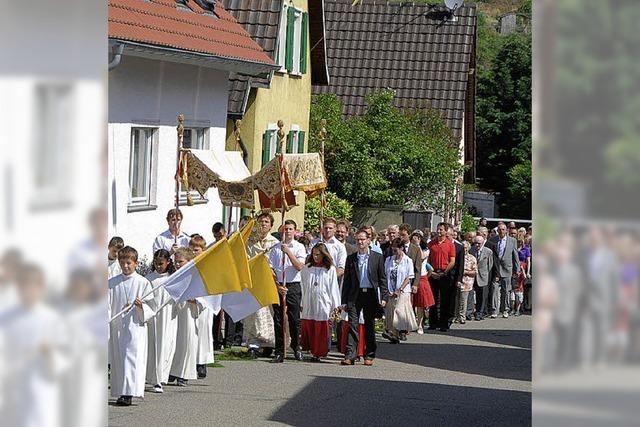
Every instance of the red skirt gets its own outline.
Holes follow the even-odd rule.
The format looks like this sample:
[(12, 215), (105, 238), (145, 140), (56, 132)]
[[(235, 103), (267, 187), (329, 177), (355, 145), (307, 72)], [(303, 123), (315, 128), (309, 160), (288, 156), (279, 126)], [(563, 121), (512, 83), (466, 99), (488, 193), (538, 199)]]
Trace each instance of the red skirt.
[(330, 331), (329, 320), (321, 321), (302, 319), (301, 322), (301, 346), (304, 351), (309, 350), (313, 356), (320, 358), (321, 357), (326, 357), (328, 353), (328, 343)]
[(420, 286), (417, 293), (413, 294), (412, 304), (414, 308), (429, 308), (435, 304), (435, 300), (433, 296), (431, 288), (427, 277), (423, 275), (420, 279)]
[[(364, 325), (359, 323), (358, 326), (358, 331), (359, 339), (357, 351), (357, 357), (363, 357), (365, 349), (365, 330)], [(346, 355), (346, 350), (347, 338), (349, 334), (349, 321), (343, 321), (341, 338), (340, 345), (340, 352)]]

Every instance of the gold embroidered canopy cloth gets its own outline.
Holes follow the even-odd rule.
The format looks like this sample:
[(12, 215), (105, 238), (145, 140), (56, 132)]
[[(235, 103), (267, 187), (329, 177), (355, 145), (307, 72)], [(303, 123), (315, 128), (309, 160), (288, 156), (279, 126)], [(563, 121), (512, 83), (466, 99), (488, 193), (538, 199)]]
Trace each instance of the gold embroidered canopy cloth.
[[(326, 176), (319, 153), (297, 154), (285, 154), (282, 159), (282, 174), (280, 169), (281, 157), (277, 156), (255, 174), (244, 177), (238, 176), (230, 176), (228, 171), (242, 169), (247, 170), (243, 162), (241, 167), (237, 164), (239, 153), (235, 152), (225, 152), (225, 157), (214, 156), (210, 150), (186, 150), (182, 152), (180, 171), (179, 171), (184, 187), (198, 191), (203, 196), (209, 188), (214, 187), (218, 188), (220, 198), (223, 204), (229, 206), (239, 206), (251, 209), (255, 207), (255, 192), (258, 191), (258, 199), (262, 209), (279, 210), (282, 206), (282, 189), (285, 189), (285, 209), (289, 210), (296, 203), (293, 191), (302, 191), (309, 197), (313, 197), (321, 192), (327, 185)], [(237, 153), (236, 157), (227, 153)]]

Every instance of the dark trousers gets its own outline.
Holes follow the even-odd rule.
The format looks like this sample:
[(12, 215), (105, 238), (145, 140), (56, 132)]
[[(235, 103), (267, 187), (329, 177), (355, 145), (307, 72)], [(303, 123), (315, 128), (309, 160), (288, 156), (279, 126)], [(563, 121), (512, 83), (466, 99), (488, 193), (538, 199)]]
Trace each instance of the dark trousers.
[[(291, 340), (291, 347), (294, 351), (299, 349), (300, 319), (300, 306), (302, 294), (301, 291), (301, 286), (299, 282), (286, 283), (287, 290), (286, 299), (287, 318), (289, 329), (289, 333)], [(275, 339), (275, 346), (276, 352), (284, 353), (284, 351), (283, 306), (283, 296), (279, 294), (280, 305), (273, 305), (274, 315)]]
[[(214, 317), (213, 327), (214, 347), (218, 347), (221, 345), (230, 346), (234, 344), (234, 338), (236, 334), (236, 325), (228, 314), (224, 312), (224, 332), (219, 324), (222, 320), (222, 312)], [(224, 339), (222, 334), (224, 333)]]
[(349, 325), (349, 334), (347, 338), (347, 342), (345, 359), (355, 359), (357, 356), (357, 350), (359, 342), (359, 336), (358, 329), (360, 312), (363, 311), (365, 334), (365, 350), (364, 355), (366, 359), (374, 359), (377, 346), (375, 336), (375, 317), (379, 306), (375, 289), (369, 287), (366, 291), (360, 290), (355, 303), (351, 303), (347, 304), (347, 308)]
[(485, 316), (488, 314), (488, 308), (489, 294), (491, 286), (489, 285), (483, 286), (481, 287), (474, 284), (476, 295), (476, 315)]
[(429, 308), (429, 327), (449, 327), (449, 320), (453, 318), (455, 298), (455, 287), (451, 286), (451, 277), (444, 275), (436, 279), (429, 279), (429, 281), (435, 301), (435, 304)]

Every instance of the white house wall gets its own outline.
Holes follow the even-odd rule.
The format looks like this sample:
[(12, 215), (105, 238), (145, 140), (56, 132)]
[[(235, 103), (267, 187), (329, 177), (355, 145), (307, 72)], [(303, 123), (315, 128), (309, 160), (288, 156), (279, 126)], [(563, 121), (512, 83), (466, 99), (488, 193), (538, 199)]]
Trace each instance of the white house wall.
[[(181, 113), (185, 115), (185, 127), (203, 127), (209, 129), (209, 149), (223, 152), (226, 132), (227, 90), (228, 72), (193, 66), (125, 56), (118, 67), (109, 72), (109, 112), (108, 141), (109, 149), (108, 174), (109, 236), (120, 235), (126, 243), (137, 249), (141, 256), (151, 259), (153, 238), (168, 227), (165, 218), (168, 210), (174, 207), (176, 155), (176, 116)], [(129, 167), (131, 127), (158, 127), (157, 144), (154, 148), (151, 190), (152, 203), (158, 207), (154, 210), (128, 212), (129, 184)], [(182, 230), (190, 234), (199, 232), (209, 243), (213, 240), (211, 226), (222, 219), (222, 205), (214, 188), (207, 193), (208, 203), (191, 206), (181, 206), (184, 216)]]

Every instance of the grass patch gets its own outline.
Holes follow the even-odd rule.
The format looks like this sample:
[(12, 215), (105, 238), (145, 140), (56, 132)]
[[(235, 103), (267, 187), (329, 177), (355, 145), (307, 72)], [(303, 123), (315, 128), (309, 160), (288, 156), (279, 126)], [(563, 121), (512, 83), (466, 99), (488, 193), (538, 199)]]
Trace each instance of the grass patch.
[(213, 363), (207, 364), (207, 367), (214, 368), (222, 368), (225, 366), (217, 362), (215, 362)]
[(216, 360), (221, 361), (255, 361), (248, 353), (248, 349), (244, 347), (233, 347), (222, 350), (224, 352), (216, 352), (215, 355)]

